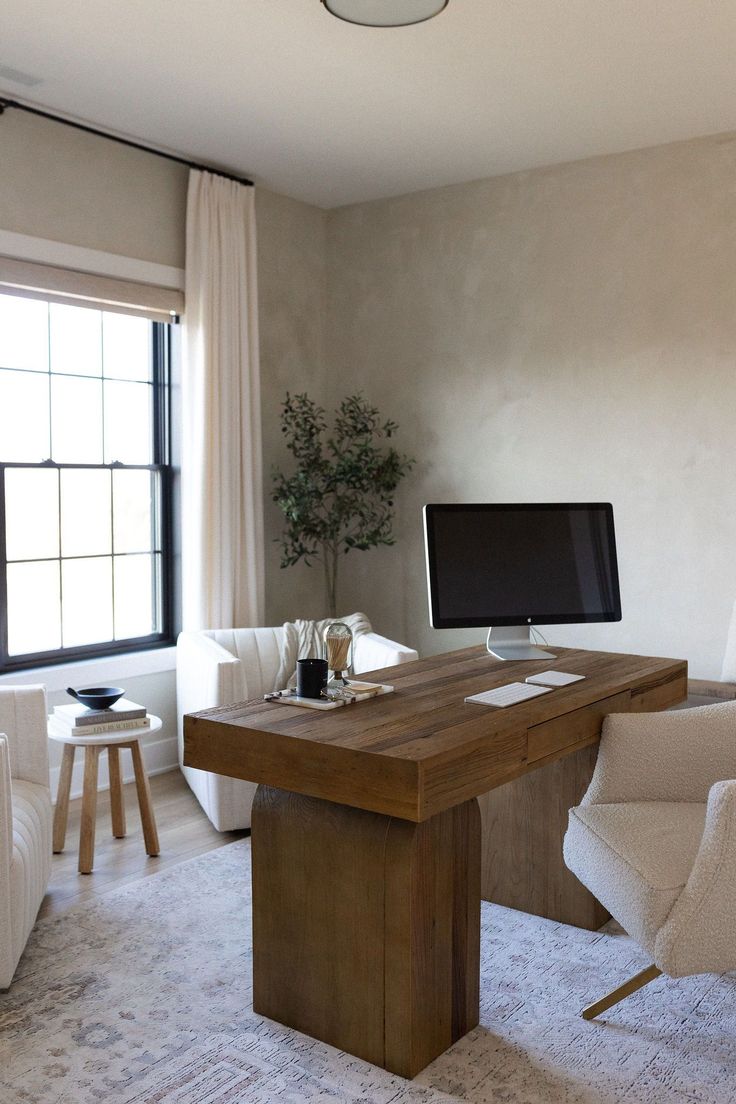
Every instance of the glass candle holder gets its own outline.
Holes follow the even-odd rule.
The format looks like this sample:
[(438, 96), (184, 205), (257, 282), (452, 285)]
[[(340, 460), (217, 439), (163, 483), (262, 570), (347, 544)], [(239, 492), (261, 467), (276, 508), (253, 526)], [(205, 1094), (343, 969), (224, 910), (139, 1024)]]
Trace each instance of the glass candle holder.
[(324, 636), (324, 657), (327, 661), (329, 670), (329, 683), (345, 685), (351, 672), (353, 647), (353, 634), (349, 627), (342, 622), (333, 622), (327, 626)]

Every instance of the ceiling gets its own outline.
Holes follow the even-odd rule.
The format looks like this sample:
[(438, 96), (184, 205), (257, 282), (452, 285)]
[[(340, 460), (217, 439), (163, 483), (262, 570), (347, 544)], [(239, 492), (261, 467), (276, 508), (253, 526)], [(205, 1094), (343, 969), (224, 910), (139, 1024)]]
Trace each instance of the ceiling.
[(445, 12), (430, 22), (398, 29), (360, 28), (333, 18), (314, 0), (3, 0), (0, 12), (0, 64), (42, 80), (34, 87), (0, 76), (1, 91), (248, 175), (270, 188), (325, 208), (533, 167), (736, 129), (736, 3), (732, 0), (451, 0)]

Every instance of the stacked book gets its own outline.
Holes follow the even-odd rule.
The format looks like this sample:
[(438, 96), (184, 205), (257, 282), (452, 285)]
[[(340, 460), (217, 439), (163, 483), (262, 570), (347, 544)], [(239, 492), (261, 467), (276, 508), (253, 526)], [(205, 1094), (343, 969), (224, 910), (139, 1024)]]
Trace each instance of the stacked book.
[(53, 714), (49, 720), (49, 730), (51, 734), (67, 738), (93, 736), (129, 729), (144, 729), (150, 727), (150, 721), (145, 708), (125, 698), (122, 698), (109, 708), (96, 710), (78, 703), (55, 706)]

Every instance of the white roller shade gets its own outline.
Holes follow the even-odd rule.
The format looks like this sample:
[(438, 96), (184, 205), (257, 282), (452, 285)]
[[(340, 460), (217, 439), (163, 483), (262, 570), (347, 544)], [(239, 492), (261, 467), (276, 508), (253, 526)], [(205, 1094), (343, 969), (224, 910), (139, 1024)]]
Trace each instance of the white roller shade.
[(22, 260), (0, 256), (0, 292), (29, 297), (36, 297), (72, 305), (93, 307), (145, 316), (154, 321), (171, 321), (172, 317), (183, 313), (185, 299), (181, 290), (153, 285)]

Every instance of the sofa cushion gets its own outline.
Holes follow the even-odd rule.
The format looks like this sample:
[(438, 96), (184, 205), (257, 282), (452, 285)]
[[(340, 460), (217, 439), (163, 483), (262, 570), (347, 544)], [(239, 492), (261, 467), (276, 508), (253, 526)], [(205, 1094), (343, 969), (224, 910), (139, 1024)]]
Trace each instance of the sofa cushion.
[(571, 809), (564, 847), (565, 862), (632, 937), (653, 956), (657, 932), (666, 919), (689, 877), (703, 834), (706, 810), (706, 804), (683, 802), (628, 802), (616, 804), (586, 804)]
[(52, 851), (52, 807), (48, 788), (37, 784), (13, 778), (12, 785), (13, 849), (11, 861), (11, 934), (13, 951), (17, 961), (34, 924), (50, 875)]

